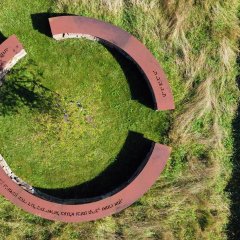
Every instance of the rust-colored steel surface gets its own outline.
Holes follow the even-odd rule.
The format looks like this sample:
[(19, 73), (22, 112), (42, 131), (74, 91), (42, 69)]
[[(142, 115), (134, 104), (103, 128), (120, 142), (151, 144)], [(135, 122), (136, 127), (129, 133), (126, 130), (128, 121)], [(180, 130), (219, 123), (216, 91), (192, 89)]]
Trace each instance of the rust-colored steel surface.
[(27, 191), (9, 177), (6, 173), (3, 168), (0, 168), (0, 193), (14, 204), (31, 213), (47, 219), (68, 222), (77, 222), (95, 220), (118, 212), (129, 206), (144, 194), (153, 184), (157, 179), (164, 168), (170, 153), (170, 148), (160, 144), (155, 144), (146, 165), (136, 178), (124, 188), (120, 191), (110, 196), (106, 195), (100, 200), (83, 204), (61, 204), (45, 200)]
[(26, 55), (26, 53), (22, 45), (19, 41), (15, 35), (13, 35), (6, 40), (0, 45), (0, 79), (4, 77), (9, 70), (22, 58)]
[[(170, 147), (156, 143), (152, 143), (151, 149), (142, 165), (138, 169), (133, 177), (120, 188), (99, 197), (85, 200), (83, 198), (80, 203), (68, 201), (55, 201), (54, 197), (52, 198), (40, 193), (13, 174), (2, 156), (0, 154), (0, 193), (14, 204), (31, 213), (47, 219), (66, 222), (78, 222), (95, 220), (118, 212), (129, 206), (144, 194), (155, 182), (165, 167), (171, 151)], [(143, 44), (123, 30), (111, 25), (97, 20), (81, 17), (72, 16), (70, 17), (58, 17), (50, 19), (50, 24), (53, 35), (55, 39), (60, 39), (74, 37), (87, 37), (96, 39), (100, 39), (114, 45), (130, 56), (132, 60), (136, 62), (144, 73), (149, 81), (154, 96), (159, 110), (174, 109), (173, 97), (169, 86), (162, 70), (157, 62), (152, 55)], [(0, 49), (12, 49), (12, 42), (9, 42), (9, 46), (6, 44), (3, 48), (0, 44)], [(13, 56), (5, 54), (6, 60), (14, 58)], [(15, 56), (19, 54), (17, 50)]]
[(137, 39), (127, 32), (115, 26), (105, 22), (90, 18), (78, 16), (63, 16), (59, 17), (55, 17), (49, 19), (51, 30), (54, 38), (58, 40), (69, 38), (74, 38), (85, 37), (102, 41), (106, 42), (113, 45), (118, 48), (129, 56), (139, 67), (145, 75), (151, 87), (155, 100), (156, 108), (159, 110), (169, 110), (175, 108), (174, 103), (173, 97), (170, 86), (162, 69), (157, 61), (148, 49)]

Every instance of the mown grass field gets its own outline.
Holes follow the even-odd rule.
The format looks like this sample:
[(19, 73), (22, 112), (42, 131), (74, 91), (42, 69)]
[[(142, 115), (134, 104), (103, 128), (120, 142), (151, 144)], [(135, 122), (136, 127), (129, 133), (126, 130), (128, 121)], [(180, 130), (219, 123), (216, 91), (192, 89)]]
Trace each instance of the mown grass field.
[[(28, 54), (10, 73), (0, 91), (0, 151), (15, 173), (30, 184), (43, 189), (53, 189), (66, 188), (82, 184), (93, 179), (110, 166), (118, 163), (118, 156), (128, 135), (129, 131), (142, 134), (148, 139), (173, 146), (173, 151), (167, 167), (157, 182), (148, 193), (132, 206), (119, 214), (95, 222), (76, 224), (66, 224), (44, 220), (26, 213), (1, 198), (0, 209), (0, 239), (174, 239), (239, 239), (240, 235), (238, 228), (239, 216), (236, 210), (239, 198), (237, 158), (238, 152), (233, 150), (239, 145), (237, 108), (239, 95), (236, 80), (238, 71), (237, 56), (239, 33), (238, 13), (239, 7), (238, 1), (215, 1), (211, 0), (199, 1), (154, 1), (122, 0), (112, 1), (102, 0), (89, 2), (85, 0), (41, 0), (37, 1), (21, 0), (17, 1), (3, 0), (0, 4), (0, 36), (18, 35)], [(114, 24), (130, 32), (147, 46), (162, 65), (172, 87), (177, 109), (173, 112), (154, 112), (149, 106), (144, 81), (134, 66), (117, 53), (111, 51), (98, 43), (85, 40), (71, 40), (56, 42), (47, 35), (46, 18), (54, 13), (69, 13), (97, 18)], [(131, 154), (137, 158), (141, 152), (137, 149), (138, 141), (131, 142)], [(125, 169), (132, 168), (127, 165)]]

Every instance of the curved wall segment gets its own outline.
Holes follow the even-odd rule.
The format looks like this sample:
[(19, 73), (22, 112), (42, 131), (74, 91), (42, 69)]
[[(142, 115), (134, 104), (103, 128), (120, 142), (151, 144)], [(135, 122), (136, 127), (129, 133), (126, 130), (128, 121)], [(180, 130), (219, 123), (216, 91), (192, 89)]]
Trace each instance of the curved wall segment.
[[(80, 203), (68, 201), (60, 201), (42, 193), (31, 186), (24, 182), (13, 173), (1, 155), (0, 156), (0, 194), (16, 205), (28, 212), (47, 219), (66, 222), (78, 222), (95, 220), (118, 212), (129, 206), (142, 196), (155, 182), (164, 168), (171, 151), (170, 147), (156, 143), (152, 143), (151, 149), (145, 160), (143, 165), (139, 168), (134, 176), (120, 188), (115, 191), (109, 193), (90, 200), (84, 201), (84, 198)], [(63, 16), (49, 19), (51, 29), (53, 36), (56, 40), (72, 38), (86, 37), (93, 40), (99, 40), (114, 46), (131, 58), (139, 67), (145, 75), (151, 88), (156, 104), (157, 110), (163, 110), (174, 109), (174, 104), (171, 90), (163, 71), (157, 61), (146, 47), (134, 37), (125, 31), (110, 24), (90, 18), (74, 16)], [(27, 54), (21, 44), (14, 35), (3, 43), (0, 47), (0, 78), (4, 76), (17, 61)]]

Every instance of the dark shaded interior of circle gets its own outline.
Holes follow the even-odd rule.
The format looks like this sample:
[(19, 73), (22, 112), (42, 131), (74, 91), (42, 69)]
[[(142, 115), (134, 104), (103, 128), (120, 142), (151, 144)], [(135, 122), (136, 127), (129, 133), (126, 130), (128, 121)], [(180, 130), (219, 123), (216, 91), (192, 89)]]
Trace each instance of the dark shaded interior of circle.
[[(76, 204), (97, 201), (112, 195), (118, 192), (127, 186), (131, 182), (135, 179), (142, 170), (146, 164), (152, 152), (154, 144), (153, 142), (149, 140), (144, 138), (142, 134), (130, 131), (124, 144), (121, 150), (117, 156), (114, 162), (110, 165), (99, 175), (93, 179), (80, 185), (62, 189), (51, 189), (35, 188), (36, 192), (36, 195), (49, 201), (61, 203), (66, 204)], [(81, 171), (81, 169), (76, 169), (76, 171)]]
[[(155, 99), (152, 92), (152, 89), (144, 73), (141, 69), (125, 52), (111, 44), (107, 42), (103, 39), (99, 41), (112, 55), (121, 67), (123, 71), (128, 82), (131, 93), (131, 98), (152, 109), (156, 109), (156, 104)], [(43, 34), (51, 38), (52, 36), (49, 24), (48, 18), (59, 16), (66, 16), (74, 14), (58, 13), (39, 13), (33, 14), (31, 16), (33, 28)]]

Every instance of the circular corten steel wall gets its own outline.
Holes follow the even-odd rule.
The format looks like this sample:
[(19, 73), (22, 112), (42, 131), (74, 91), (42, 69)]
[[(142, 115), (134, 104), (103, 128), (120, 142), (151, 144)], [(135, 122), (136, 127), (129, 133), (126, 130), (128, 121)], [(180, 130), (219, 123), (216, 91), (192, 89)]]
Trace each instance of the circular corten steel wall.
[(171, 90), (167, 80), (163, 71), (157, 61), (148, 49), (138, 40), (127, 32), (117, 27), (105, 22), (90, 18), (83, 17), (77, 16), (63, 16), (61, 17), (55, 17), (49, 19), (51, 29), (53, 36), (56, 40), (59, 40), (67, 38), (75, 38), (86, 37), (90, 39), (94, 39), (106, 42), (118, 48), (129, 56), (139, 67), (145, 75), (151, 87), (155, 102), (157, 110), (165, 110), (174, 109), (174, 102)]
[[(94, 200), (79, 204), (69, 204), (67, 202), (58, 203), (52, 199), (46, 200), (46, 198), (35, 193), (33, 188), (22, 181), (11, 172), (4, 160), (0, 154), (0, 193), (14, 204), (31, 213), (47, 219), (68, 222), (74, 222), (89, 221), (98, 219), (118, 212), (129, 206), (144, 194), (155, 182), (164, 168), (171, 151), (170, 147), (156, 143), (153, 143), (150, 151), (144, 162), (144, 166), (141, 166), (136, 175), (131, 178), (124, 186), (111, 193), (100, 196)], [(164, 74), (160, 66), (156, 60), (146, 47), (130, 34), (123, 30), (110, 24), (90, 18), (75, 16), (63, 16), (49, 19), (51, 30), (54, 38), (58, 40), (68, 38), (73, 38), (86, 37), (95, 40), (99, 40), (114, 46), (120, 50), (138, 65), (144, 74), (148, 82), (155, 100), (157, 110), (163, 110), (174, 109), (174, 102), (170, 87)], [(20, 58), (24, 56), (25, 52), (22, 46), (18, 41), (14, 35), (3, 43), (0, 47), (0, 64), (2, 64), (0, 70), (0, 75), (7, 72)], [(6, 164), (1, 164), (2, 161)]]

